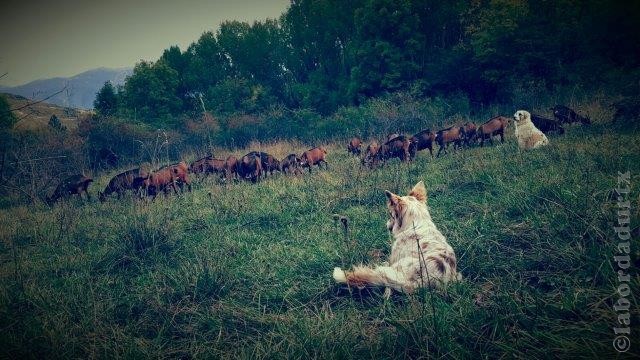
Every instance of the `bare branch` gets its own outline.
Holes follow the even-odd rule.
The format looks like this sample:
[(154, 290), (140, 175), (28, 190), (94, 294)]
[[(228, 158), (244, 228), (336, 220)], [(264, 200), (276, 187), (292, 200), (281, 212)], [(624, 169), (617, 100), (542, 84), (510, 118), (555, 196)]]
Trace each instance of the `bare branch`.
[(24, 115), (22, 117), (18, 118), (16, 122), (16, 126), (17, 126), (19, 121), (24, 119), (37, 113), (32, 109), (29, 109), (30, 112), (28, 112)]
[(16, 165), (20, 163), (25, 163), (35, 161), (47, 160), (52, 159), (66, 158), (68, 156), (52, 156), (54, 157), (49, 157), (30, 159), (29, 160), (17, 161), (10, 164), (12, 165)]
[(22, 106), (15, 108), (9, 110), (2, 114), (4, 114), (23, 109), (31, 106), (45, 101), (56, 95), (61, 93), (67, 89), (67, 85), (65, 87), (58, 91), (50, 95), (43, 99), (29, 103), (26, 104)]

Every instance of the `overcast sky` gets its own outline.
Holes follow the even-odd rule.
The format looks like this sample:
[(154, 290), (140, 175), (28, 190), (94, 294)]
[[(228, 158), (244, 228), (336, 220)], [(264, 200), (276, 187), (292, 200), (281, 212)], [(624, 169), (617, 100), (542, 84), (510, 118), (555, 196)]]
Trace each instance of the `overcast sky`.
[(81, 0), (51, 0), (47, 1), (1, 0), (0, 5), (0, 76), (5, 73), (9, 74), (0, 79), (0, 85), (12, 86), (43, 78), (71, 76), (93, 68), (103, 67), (116, 68), (133, 66), (139, 59), (156, 60), (167, 47), (177, 44), (183, 50), (204, 32), (217, 29), (220, 23), (226, 20), (252, 21), (279, 17), (287, 8), (290, 0), (109, 0), (105, 1)]

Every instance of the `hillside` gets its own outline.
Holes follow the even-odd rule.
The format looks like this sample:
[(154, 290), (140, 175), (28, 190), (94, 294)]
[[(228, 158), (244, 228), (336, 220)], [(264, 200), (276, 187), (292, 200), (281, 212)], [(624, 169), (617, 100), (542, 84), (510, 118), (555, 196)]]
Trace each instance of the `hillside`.
[(123, 84), (126, 76), (132, 73), (132, 68), (113, 69), (103, 68), (98, 68), (81, 73), (72, 77), (64, 78), (54, 78), (37, 80), (20, 86), (12, 87), (4, 87), (0, 86), (0, 92), (4, 92), (22, 96), (31, 99), (38, 100), (57, 92), (67, 86), (65, 91), (46, 101), (59, 106), (83, 109), (92, 109), (96, 94), (106, 81), (110, 81), (115, 85)]
[[(47, 126), (52, 115), (56, 115), (63, 125), (69, 129), (77, 128), (77, 120), (82, 115), (88, 113), (88, 111), (66, 107), (63, 107), (45, 102), (41, 102), (26, 107), (22, 109), (14, 111), (14, 115), (18, 120), (14, 129), (21, 130), (34, 129)], [(21, 96), (5, 93), (4, 96), (13, 110), (24, 106), (34, 102), (31, 100)]]
[[(546, 358), (551, 357), (592, 358), (620, 356), (612, 347), (617, 314), (612, 308), (619, 283), (613, 258), (617, 244), (612, 228), (617, 216), (614, 189), (619, 170), (631, 172), (633, 208), (637, 209), (640, 134), (622, 126), (616, 128), (595, 118), (592, 127), (571, 126), (563, 137), (552, 137), (550, 146), (535, 151), (519, 152), (510, 132), (506, 144), (458, 151), (434, 160), (422, 153), (410, 165), (392, 161), (383, 168), (371, 170), (360, 167), (358, 159), (346, 154), (344, 143), (329, 144), (329, 169), (293, 177), (280, 174), (254, 185), (247, 183), (221, 185), (213, 177), (194, 180), (194, 191), (149, 202), (132, 199), (81, 202), (77, 199), (51, 207), (24, 206), (0, 210), (0, 357), (54, 357), (299, 358)], [(387, 218), (384, 189), (404, 195), (419, 180), (425, 181), (432, 218), (455, 250), (464, 281), (443, 291), (427, 291), (411, 295), (396, 294), (386, 302), (379, 291), (362, 291), (336, 286), (331, 277), (333, 267), (381, 263), (389, 254), (390, 237), (384, 225)], [(282, 142), (251, 146), (281, 156), (306, 149), (306, 145)], [(89, 192), (96, 195), (118, 171), (97, 178)], [(350, 225), (347, 235), (332, 219), (333, 213), (347, 216)], [(638, 304), (639, 282), (634, 274), (628, 301)], [(639, 266), (637, 233), (632, 243), (634, 267)], [(634, 209), (630, 223), (637, 227), (640, 215)], [(640, 354), (633, 345), (627, 355), (628, 359)], [(639, 310), (632, 305), (632, 322)]]

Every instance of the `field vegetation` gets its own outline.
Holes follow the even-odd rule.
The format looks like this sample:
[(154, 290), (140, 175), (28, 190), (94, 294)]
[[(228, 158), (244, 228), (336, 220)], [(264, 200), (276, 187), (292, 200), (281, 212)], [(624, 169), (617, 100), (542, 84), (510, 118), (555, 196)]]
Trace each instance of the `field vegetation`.
[[(103, 202), (72, 199), (50, 208), (41, 204), (8, 207), (0, 212), (0, 277), (0, 347), (3, 357), (235, 357), (248, 358), (298, 357), (383, 358), (408, 357), (593, 357), (614, 355), (611, 345), (616, 318), (611, 306), (616, 299), (615, 240), (611, 225), (617, 220), (614, 188), (618, 171), (631, 171), (632, 183), (638, 181), (640, 143), (637, 129), (611, 124), (611, 112), (601, 111), (590, 127), (573, 126), (563, 137), (552, 137), (550, 147), (528, 152), (519, 151), (510, 132), (506, 144), (455, 152), (434, 160), (422, 152), (412, 164), (393, 161), (374, 171), (361, 167), (358, 159), (346, 153), (344, 142), (328, 144), (330, 169), (299, 176), (276, 175), (258, 183), (221, 184), (213, 177), (197, 180), (191, 193), (158, 198), (153, 202), (128, 198)], [(404, 194), (420, 179), (427, 185), (432, 216), (457, 253), (464, 281), (441, 291), (426, 290), (414, 295), (396, 294), (387, 302), (380, 291), (362, 291), (336, 286), (331, 278), (332, 267), (378, 263), (388, 255), (391, 238), (384, 226), (386, 215), (384, 189)], [(272, 143), (253, 143), (249, 149), (262, 149), (279, 157), (308, 148), (302, 143), (281, 141)], [(96, 178), (92, 193), (103, 187), (115, 171)], [(637, 304), (638, 276), (632, 279), (631, 304)], [(347, 231), (333, 220), (334, 213), (349, 218)], [(637, 227), (632, 245), (634, 266), (638, 267)], [(639, 213), (634, 208), (631, 222), (638, 225)], [(639, 198), (635, 187), (629, 199)], [(628, 355), (639, 354), (632, 348)]]

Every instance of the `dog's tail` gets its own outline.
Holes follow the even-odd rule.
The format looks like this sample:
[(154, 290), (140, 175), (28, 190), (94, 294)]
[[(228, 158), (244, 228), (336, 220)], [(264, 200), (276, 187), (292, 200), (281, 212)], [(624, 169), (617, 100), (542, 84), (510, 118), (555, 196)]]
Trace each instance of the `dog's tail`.
[(375, 286), (388, 287), (401, 292), (409, 293), (413, 291), (413, 287), (407, 283), (405, 276), (401, 273), (390, 267), (386, 266), (379, 266), (374, 269), (362, 266), (355, 266), (352, 271), (344, 271), (338, 267), (334, 268), (333, 277), (337, 283), (346, 284), (353, 287), (362, 288)]
[(542, 144), (540, 145), (545, 146), (549, 144), (549, 142), (548, 137), (546, 135), (543, 137)]

